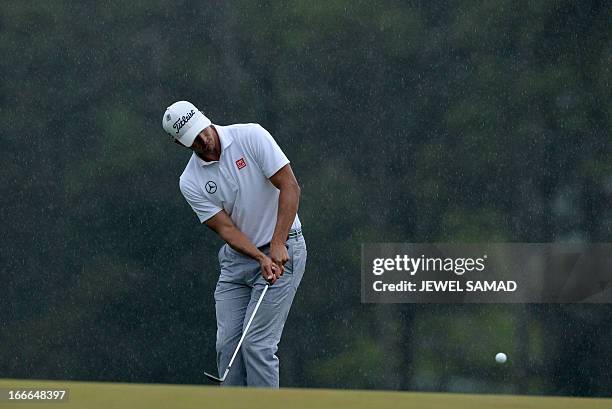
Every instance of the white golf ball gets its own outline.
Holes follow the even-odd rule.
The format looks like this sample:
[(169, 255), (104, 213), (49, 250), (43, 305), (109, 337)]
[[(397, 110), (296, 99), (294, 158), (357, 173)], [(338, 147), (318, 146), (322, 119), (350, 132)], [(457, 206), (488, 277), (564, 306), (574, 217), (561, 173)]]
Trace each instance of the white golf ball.
[(506, 353), (500, 352), (496, 354), (495, 359), (497, 363), (505, 363), (507, 359)]

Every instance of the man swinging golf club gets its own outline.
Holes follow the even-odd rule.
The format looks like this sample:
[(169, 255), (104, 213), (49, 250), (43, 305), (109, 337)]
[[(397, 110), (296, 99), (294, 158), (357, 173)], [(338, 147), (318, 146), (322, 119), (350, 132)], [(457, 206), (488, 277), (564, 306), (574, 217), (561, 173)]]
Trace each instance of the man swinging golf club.
[(226, 386), (242, 386), (279, 387), (279, 361), (275, 354), (295, 294), (304, 273), (307, 255), (306, 247), (297, 213), (300, 189), (287, 158), (270, 134), (258, 124), (215, 125), (192, 104), (186, 101), (178, 101), (166, 109), (162, 121), (163, 128), (177, 143), (194, 151), (180, 179), (180, 190), (200, 220), (219, 235), (226, 243), (219, 252), (220, 273), (214, 294), (217, 325), (217, 364), (220, 378), (207, 374), (209, 378), (222, 382)]

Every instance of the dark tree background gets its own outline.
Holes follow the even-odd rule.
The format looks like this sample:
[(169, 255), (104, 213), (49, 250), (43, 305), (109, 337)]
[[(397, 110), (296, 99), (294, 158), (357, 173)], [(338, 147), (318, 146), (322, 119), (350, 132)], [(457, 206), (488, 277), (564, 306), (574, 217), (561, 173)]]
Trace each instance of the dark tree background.
[[(612, 114), (610, 2), (600, 1), (320, 1), (180, 1), (28, 2), (5, 0), (0, 6), (1, 134), (0, 347), (0, 377), (183, 383), (204, 383), (202, 370), (214, 364), (215, 325), (212, 295), (217, 274), (216, 253), (221, 241), (198, 222), (178, 191), (178, 178), (190, 154), (170, 142), (160, 127), (165, 107), (182, 98), (193, 102), (216, 123), (258, 122), (268, 129), (287, 153), (303, 189), (300, 212), (309, 246), (309, 264), (280, 346), (282, 384), (286, 386), (496, 392), (611, 396), (612, 309), (606, 305), (362, 305), (359, 293), (360, 244), (366, 242), (490, 241), (533, 242), (565, 241), (612, 242), (612, 152), (609, 135)], [(511, 356), (507, 366), (494, 365), (493, 355), (504, 350)]]

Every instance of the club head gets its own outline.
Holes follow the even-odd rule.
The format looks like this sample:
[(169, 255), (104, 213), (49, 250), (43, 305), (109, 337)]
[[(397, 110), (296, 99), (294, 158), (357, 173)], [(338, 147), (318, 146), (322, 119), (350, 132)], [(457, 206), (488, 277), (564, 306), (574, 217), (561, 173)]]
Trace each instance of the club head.
[(204, 372), (205, 376), (210, 380), (216, 383), (222, 383), (223, 381), (223, 380), (213, 375), (206, 372)]

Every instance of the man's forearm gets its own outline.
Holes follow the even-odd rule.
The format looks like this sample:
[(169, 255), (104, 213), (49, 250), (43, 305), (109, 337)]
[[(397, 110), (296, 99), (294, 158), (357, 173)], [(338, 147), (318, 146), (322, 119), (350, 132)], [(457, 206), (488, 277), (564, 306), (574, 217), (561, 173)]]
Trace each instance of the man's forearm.
[(261, 273), (265, 280), (271, 285), (275, 283), (278, 278), (282, 275), (282, 269), (279, 270), (273, 263), (273, 261), (256, 247), (247, 236), (242, 233), (239, 229), (234, 226), (225, 226), (225, 228), (216, 230), (222, 239), (231, 247), (237, 251), (254, 259), (261, 264)]
[(219, 233), (220, 237), (231, 247), (235, 250), (252, 258), (260, 262), (262, 258), (266, 255), (258, 249), (249, 239), (247, 236), (242, 233), (239, 229), (234, 227), (225, 229)]
[(278, 208), (277, 220), (271, 243), (285, 243), (290, 229), (296, 216), (299, 204), (300, 189), (297, 184), (287, 186), (280, 189)]

